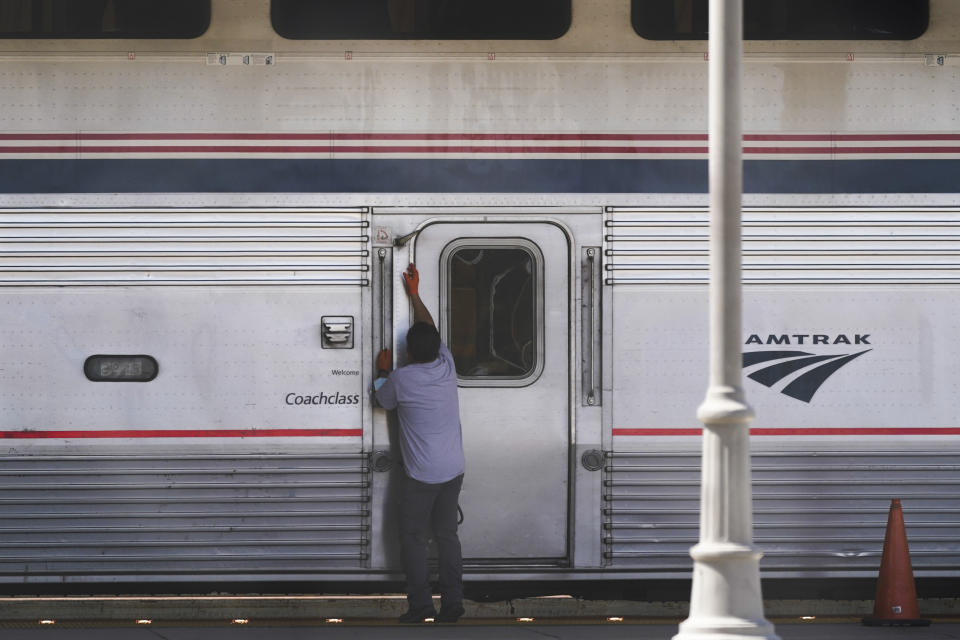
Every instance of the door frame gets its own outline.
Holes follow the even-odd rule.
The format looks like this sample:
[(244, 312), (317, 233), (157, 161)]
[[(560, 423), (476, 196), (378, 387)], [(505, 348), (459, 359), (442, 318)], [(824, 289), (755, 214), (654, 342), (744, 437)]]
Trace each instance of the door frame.
[[(582, 538), (584, 507), (592, 513), (592, 505), (579, 505), (584, 492), (595, 493), (594, 487), (579, 487), (583, 471), (580, 467), (577, 423), (580, 416), (579, 395), (579, 310), (577, 304), (580, 278), (578, 247), (588, 239), (578, 240), (573, 228), (588, 231), (589, 241), (600, 245), (600, 228), (586, 227), (576, 219), (583, 215), (587, 226), (603, 215), (603, 209), (589, 206), (566, 207), (562, 206), (478, 207), (441, 206), (395, 207), (372, 207), (371, 216), (373, 260), (377, 254), (376, 247), (388, 247), (388, 261), (393, 263), (392, 276), (398, 277), (408, 262), (416, 262), (416, 239), (426, 227), (443, 224), (468, 224), (487, 223), (502, 229), (504, 225), (525, 224), (546, 224), (558, 229), (566, 242), (567, 260), (567, 363), (566, 384), (568, 424), (567, 449), (568, 454), (567, 483), (566, 553), (564, 562), (557, 569), (574, 567), (574, 559), (589, 551), (590, 565), (595, 565), (592, 556), (599, 554), (599, 534), (590, 530), (589, 541)], [(372, 568), (396, 572), (399, 568), (393, 546), (392, 535), (373, 522)], [(395, 349), (402, 348), (398, 338), (408, 327), (405, 313), (400, 310), (407, 304), (402, 288), (395, 284), (389, 285), (387, 295), (395, 312), (390, 314), (392, 321), (392, 341)], [(373, 411), (370, 447), (373, 454), (387, 445), (387, 430), (381, 411)], [(372, 490), (372, 518), (380, 521), (381, 509), (376, 506), (384, 499), (382, 482), (388, 474), (374, 474), (375, 480)], [(521, 565), (502, 566), (491, 564), (486, 572), (475, 566), (473, 573), (477, 576), (498, 574), (501, 569), (518, 569)], [(595, 427), (590, 419), (587, 424), (588, 434), (600, 430), (599, 421)], [(576, 216), (568, 221), (563, 219), (571, 215)]]
[[(416, 262), (417, 240), (426, 229), (440, 225), (454, 227), (466, 225), (489, 226), (490, 232), (471, 235), (451, 234), (451, 243), (441, 249), (440, 256), (444, 255), (451, 245), (506, 241), (532, 244), (538, 254), (543, 250), (534, 241), (527, 239), (523, 232), (511, 233), (508, 227), (528, 225), (549, 226), (559, 232), (565, 244), (566, 280), (566, 371), (562, 374), (566, 381), (564, 388), (566, 396), (566, 468), (564, 472), (566, 487), (564, 498), (565, 524), (563, 554), (550, 563), (555, 567), (569, 567), (572, 563), (575, 527), (575, 484), (576, 475), (574, 466), (576, 447), (576, 379), (577, 347), (576, 298), (575, 241), (570, 229), (559, 220), (520, 213), (516, 215), (479, 216), (467, 214), (460, 216), (434, 216), (422, 220), (413, 232), (403, 237), (409, 249), (410, 262)], [(437, 281), (438, 293), (438, 327), (442, 333), (447, 325), (444, 288), (447, 278), (443, 272), (441, 259)], [(502, 386), (511, 388), (528, 386), (541, 378), (542, 368), (535, 375), (518, 385), (491, 383), (475, 385), (458, 380), (458, 386), (469, 388), (477, 386), (487, 388)], [(499, 565), (517, 568), (532, 565), (543, 566), (543, 559), (517, 559), (494, 561)], [(543, 306), (538, 311), (538, 319), (545, 322)], [(395, 317), (395, 322), (400, 323), (404, 314), (401, 310)], [(481, 559), (479, 567), (487, 564)], [(541, 265), (546, 268), (540, 255)]]

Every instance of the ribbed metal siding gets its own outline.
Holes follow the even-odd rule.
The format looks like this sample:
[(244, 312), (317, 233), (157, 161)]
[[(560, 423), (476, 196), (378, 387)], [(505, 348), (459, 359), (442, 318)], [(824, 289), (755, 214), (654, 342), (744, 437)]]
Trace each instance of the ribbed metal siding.
[[(746, 209), (743, 216), (743, 282), (750, 284), (813, 284), (822, 282), (855, 284), (960, 283), (960, 211), (927, 209), (886, 211), (847, 209), (828, 210), (812, 209)], [(638, 284), (705, 284), (708, 280), (709, 221), (707, 211), (694, 209), (612, 209), (607, 213), (605, 240), (605, 283), (609, 285)]]
[(177, 576), (235, 578), (273, 573), (291, 575), (366, 566), (369, 553), (369, 468), (360, 453), (311, 455), (59, 456), (0, 457), (0, 582), (19, 582), (99, 576), (109, 579), (173, 579)]
[[(960, 565), (960, 455), (956, 451), (753, 453), (754, 540), (765, 555), (760, 565), (764, 571), (789, 570), (821, 572), (874, 574), (879, 566), (890, 499), (902, 498), (914, 571), (956, 571)], [(612, 567), (636, 567), (649, 571), (690, 570), (689, 549), (698, 540), (700, 452), (649, 453), (611, 453), (604, 474), (604, 556)]]
[(198, 285), (289, 284), (368, 285), (368, 222), (364, 217), (365, 209), (255, 211), (219, 210), (134, 211), (130, 210), (8, 211), (0, 212), (0, 286), (99, 285)]

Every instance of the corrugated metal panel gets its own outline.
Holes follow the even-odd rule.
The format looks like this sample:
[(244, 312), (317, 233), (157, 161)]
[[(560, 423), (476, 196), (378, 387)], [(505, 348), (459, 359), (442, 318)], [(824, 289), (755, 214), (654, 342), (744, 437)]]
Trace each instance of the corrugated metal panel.
[(368, 285), (368, 224), (362, 208), (353, 209), (256, 211), (230, 210), (136, 211), (132, 210), (0, 211), (0, 285), (112, 285), (285, 284)]
[[(954, 451), (930, 451), (899, 452), (753, 452), (754, 541), (765, 554), (761, 566), (764, 571), (795, 570), (822, 572), (875, 572), (879, 566), (890, 499), (902, 498), (912, 561), (916, 572), (960, 569), (960, 454)], [(612, 567), (636, 567), (646, 570), (686, 570), (692, 565), (687, 551), (698, 540), (700, 468), (700, 452), (610, 453), (604, 483), (604, 554)]]
[(359, 569), (367, 565), (369, 541), (369, 469), (362, 453), (311, 455), (61, 456), (21, 456), (0, 458), (0, 583), (60, 577), (171, 578), (178, 575), (240, 577), (268, 572), (294, 575), (338, 568)]
[[(953, 210), (917, 209), (889, 211), (846, 209), (746, 209), (743, 218), (743, 279), (745, 283), (778, 284), (847, 283), (851, 284), (960, 283), (960, 212)], [(607, 213), (605, 241), (605, 284), (704, 284), (708, 282), (709, 221), (707, 211), (700, 209), (609, 209)]]

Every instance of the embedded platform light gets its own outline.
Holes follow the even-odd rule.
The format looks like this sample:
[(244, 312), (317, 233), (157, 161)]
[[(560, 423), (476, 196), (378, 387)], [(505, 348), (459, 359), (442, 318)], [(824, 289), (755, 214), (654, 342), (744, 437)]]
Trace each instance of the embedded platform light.
[(148, 625), (152, 624), (153, 621), (149, 619), (137, 619), (135, 624), (142, 625)]
[(233, 619), (232, 622), (234, 624), (240, 624), (238, 625), (248, 624), (249, 620), (241, 618), (236, 618), (238, 619)]
[(38, 624), (43, 625), (51, 625), (55, 624), (55, 620), (51, 619), (42, 619), (38, 621)]
[(517, 617), (517, 622), (525, 623), (534, 621), (534, 617)]
[(622, 617), (616, 616), (612, 616), (605, 619), (609, 622), (621, 622), (625, 619)]
[(801, 620), (806, 621), (812, 621), (816, 619), (816, 616), (801, 616)]
[(431, 623), (435, 622), (435, 618), (431, 617), (427, 617), (429, 618), (424, 618), (424, 622)]
[(343, 618), (326, 618), (325, 621), (327, 623), (332, 623), (334, 624), (343, 622)]

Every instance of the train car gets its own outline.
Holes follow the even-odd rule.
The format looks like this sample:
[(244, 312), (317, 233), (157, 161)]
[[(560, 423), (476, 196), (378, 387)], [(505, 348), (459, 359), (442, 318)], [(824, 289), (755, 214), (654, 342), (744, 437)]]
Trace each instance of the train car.
[[(8, 589), (106, 585), (115, 592), (168, 584), (379, 583), (400, 578), (393, 498), (401, 470), (394, 418), (371, 397), (374, 355), (389, 346), (401, 362), (411, 314), (398, 275), (412, 261), (423, 273), (422, 293), (457, 361), (467, 469), (460, 506), (467, 581), (662, 580), (689, 576), (698, 523), (700, 430), (696, 415), (707, 378), (707, 27), (703, 0), (578, 0), (305, 2), (301, 0), (0, 0), (0, 460), (0, 583)], [(770, 0), (747, 4), (744, 79), (744, 369), (747, 397), (757, 412), (752, 431), (755, 536), (764, 577), (838, 579), (876, 575), (890, 499), (903, 500), (915, 573), (928, 578), (960, 576), (960, 366), (956, 353), (960, 241), (960, 6), (951, 0), (847, 2)]]

